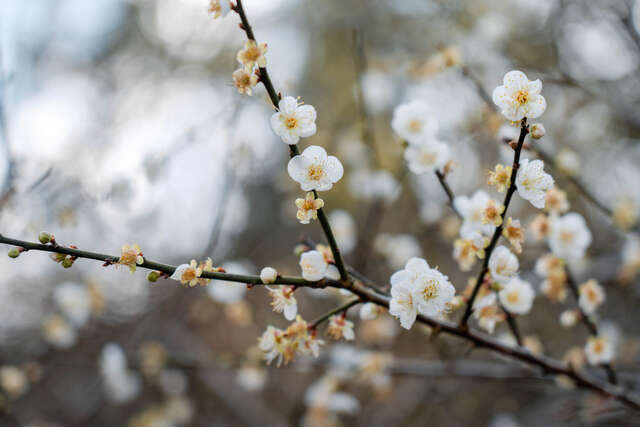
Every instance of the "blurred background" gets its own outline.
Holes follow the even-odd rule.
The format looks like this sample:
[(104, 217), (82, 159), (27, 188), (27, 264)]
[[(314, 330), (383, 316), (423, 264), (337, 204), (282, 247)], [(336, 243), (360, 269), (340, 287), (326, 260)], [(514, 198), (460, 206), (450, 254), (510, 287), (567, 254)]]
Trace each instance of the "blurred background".
[[(244, 5), (259, 42), (268, 42), (267, 64), (277, 91), (302, 98), (318, 110), (318, 133), (300, 143), (320, 145), (343, 161), (346, 176), (323, 198), (346, 260), (381, 285), (412, 256), (422, 256), (449, 276), (460, 293), (477, 270), (462, 273), (451, 256), (458, 223), (435, 176), (409, 174), (402, 158), (403, 147), (389, 126), (394, 106), (418, 98), (431, 106), (440, 124), (439, 137), (451, 144), (455, 166), (448, 178), (455, 195), (469, 195), (485, 185), (486, 173), (499, 161), (509, 163), (510, 151), (501, 140), (518, 134), (482, 100), (512, 68), (542, 80), (548, 108), (542, 119), (548, 135), (537, 144), (555, 161), (555, 182), (569, 193), (572, 210), (583, 213), (594, 236), (586, 261), (574, 267), (579, 280), (596, 277), (606, 289), (607, 300), (600, 312), (601, 327), (617, 339), (615, 363), (629, 387), (638, 387), (640, 289), (634, 275), (640, 264), (640, 241), (583, 198), (572, 183), (581, 182), (606, 207), (640, 207), (640, 32), (640, 1), (622, 0), (374, 0), (246, 0)], [(266, 264), (286, 275), (300, 274), (293, 248), (304, 239), (323, 240), (319, 224), (299, 225), (294, 200), (303, 194), (286, 173), (288, 149), (270, 129), (271, 104), (260, 86), (251, 98), (237, 94), (231, 76), (245, 38), (234, 12), (216, 21), (207, 13), (208, 0), (5, 0), (1, 3), (0, 132), (0, 233), (33, 241), (41, 230), (53, 232), (60, 243), (117, 255), (123, 243), (138, 243), (148, 258), (173, 265), (210, 256), (230, 272), (257, 274)], [(557, 386), (553, 380), (522, 379), (533, 372), (445, 335), (431, 341), (424, 327), (401, 332), (398, 322), (384, 313), (374, 320), (360, 320), (356, 308), (348, 316), (356, 322), (356, 344), (328, 342), (319, 361), (301, 360), (286, 367), (265, 366), (255, 343), (267, 325), (286, 327), (285, 318), (271, 311), (269, 294), (262, 288), (217, 292), (207, 288), (185, 288), (173, 281), (148, 282), (145, 275), (81, 260), (65, 270), (43, 253), (30, 252), (15, 259), (0, 256), (0, 424), (28, 426), (393, 425), (473, 426), (637, 425), (639, 418), (590, 394)], [(582, 348), (588, 334), (580, 324), (569, 330), (559, 326), (558, 315), (572, 303), (554, 303), (539, 295), (530, 314), (520, 319), (522, 333), (558, 360)], [(344, 295), (297, 290), (300, 312), (308, 321), (337, 305)], [(529, 238), (520, 261), (523, 276), (538, 287), (542, 279), (532, 273), (535, 260), (548, 249)], [(537, 212), (517, 196), (508, 211), (527, 225)], [(500, 323), (496, 336), (509, 331)]]

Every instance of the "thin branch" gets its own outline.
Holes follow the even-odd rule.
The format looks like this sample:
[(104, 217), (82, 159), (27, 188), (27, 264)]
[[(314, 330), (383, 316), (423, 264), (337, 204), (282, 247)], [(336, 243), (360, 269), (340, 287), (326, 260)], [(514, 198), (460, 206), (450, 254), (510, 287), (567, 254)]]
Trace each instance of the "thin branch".
[[(348, 274), (341, 254), (337, 244), (328, 220), (322, 208), (317, 211), (318, 218), (325, 234), (329, 245), (332, 251), (342, 281), (348, 280)], [(264, 86), (267, 91), (274, 108), (278, 108), (280, 97), (276, 91), (270, 78), (266, 67), (259, 67), (259, 80)], [(248, 39), (257, 42), (254, 34), (243, 7), (242, 0), (236, 0), (236, 4), (233, 9), (237, 12), (241, 20), (240, 28), (246, 33)], [(291, 159), (300, 153), (297, 144), (289, 145)], [(313, 192), (316, 198), (319, 198), (315, 189)]]
[[(582, 322), (588, 330), (591, 335), (598, 336), (599, 334), (598, 329), (596, 324), (582, 308), (579, 303), (579, 290), (576, 282), (568, 267), (565, 268), (567, 280), (567, 283), (571, 291), (576, 307), (580, 313)], [(613, 384), (617, 384), (617, 377), (615, 371), (610, 363), (602, 364), (603, 368), (606, 372), (610, 382)]]
[(322, 315), (309, 324), (309, 328), (314, 329), (332, 316), (345, 312), (350, 308), (362, 302), (360, 298), (356, 298), (349, 301), (333, 309)]
[[(586, 373), (578, 372), (564, 363), (541, 355), (535, 355), (526, 349), (518, 347), (512, 347), (494, 338), (470, 329), (465, 325), (457, 325), (451, 322), (435, 319), (419, 314), (416, 321), (436, 329), (443, 333), (456, 336), (469, 342), (476, 347), (487, 349), (524, 363), (541, 368), (545, 374), (566, 376), (575, 382), (577, 386), (597, 392), (614, 399), (631, 408), (640, 410), (640, 398), (630, 391), (618, 386), (601, 380)], [(359, 297), (360, 302), (371, 302), (388, 309), (391, 298), (376, 291), (356, 281), (337, 282), (325, 279), (318, 282), (310, 282), (299, 277), (278, 277), (275, 283), (294, 285), (301, 287), (321, 288), (327, 286), (349, 290)], [(32, 250), (66, 254), (77, 257), (102, 261), (110, 264), (118, 261), (118, 257), (99, 253), (84, 251), (76, 249), (30, 242), (9, 238), (0, 235), (0, 243), (17, 246), (28, 250)], [(258, 285), (262, 283), (259, 276), (243, 275), (215, 272), (205, 272), (201, 277)], [(167, 274), (172, 274), (176, 267), (151, 261), (145, 260), (139, 267), (161, 271)]]
[(521, 129), (519, 139), (516, 147), (514, 151), (514, 158), (512, 168), (512, 172), (510, 180), (510, 185), (506, 193), (503, 205), (504, 209), (501, 215), (502, 222), (495, 230), (491, 240), (486, 250), (482, 268), (478, 276), (470, 298), (468, 302), (462, 319), (460, 325), (465, 327), (473, 310), (473, 304), (486, 274), (487, 274), (489, 261), (492, 253), (502, 233), (508, 208), (513, 195), (516, 189), (516, 177), (518, 172), (520, 155), (525, 138), (529, 131), (525, 117), (521, 123)]
[[(42, 251), (67, 255), (77, 258), (97, 260), (106, 263), (107, 266), (118, 263), (119, 257), (117, 256), (65, 247), (61, 246), (48, 245), (32, 242), (10, 238), (0, 235), (0, 243), (11, 245), (21, 248), (25, 251), (31, 250)], [(221, 280), (242, 283), (250, 285), (264, 285), (259, 275), (246, 275), (230, 273), (216, 272), (205, 272), (202, 273), (201, 277), (215, 280)], [(323, 288), (329, 286), (343, 288), (340, 283), (326, 278), (316, 282), (311, 282), (299, 277), (279, 276), (273, 284), (303, 286), (301, 287)], [(156, 262), (144, 258), (144, 262), (137, 267), (163, 272), (168, 275), (172, 275), (177, 267), (172, 265)]]
[(444, 173), (436, 169), (435, 173), (440, 183), (448, 198), (448, 203), (451, 208), (454, 212), (458, 218), (462, 219), (461, 213), (455, 208), (454, 201), (454, 194), (446, 180), (446, 177)]

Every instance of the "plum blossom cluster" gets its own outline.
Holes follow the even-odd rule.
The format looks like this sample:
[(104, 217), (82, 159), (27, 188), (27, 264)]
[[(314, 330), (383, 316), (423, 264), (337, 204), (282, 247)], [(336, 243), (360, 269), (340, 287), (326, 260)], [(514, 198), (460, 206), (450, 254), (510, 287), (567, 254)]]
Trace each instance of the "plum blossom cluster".
[(284, 360), (285, 364), (295, 359), (296, 355), (311, 355), (318, 358), (320, 345), (324, 344), (323, 340), (318, 339), (315, 329), (310, 328), (308, 324), (298, 315), (295, 321), (286, 330), (282, 330), (269, 325), (259, 340), (259, 347), (265, 354), (265, 360), (269, 363), (276, 360), (279, 367)]
[(402, 327), (409, 330), (414, 323), (418, 313), (432, 317), (440, 317), (454, 298), (456, 290), (446, 276), (436, 269), (430, 267), (425, 259), (418, 258), (411, 258), (406, 264), (404, 269), (396, 272), (390, 277), (391, 287), (391, 300), (388, 312), (399, 319)]
[(417, 100), (397, 106), (394, 111), (391, 124), (392, 128), (408, 145), (405, 151), (404, 156), (410, 171), (416, 174), (422, 174), (443, 169), (450, 159), (451, 154), (449, 146), (444, 142), (437, 139), (438, 123), (425, 103)]

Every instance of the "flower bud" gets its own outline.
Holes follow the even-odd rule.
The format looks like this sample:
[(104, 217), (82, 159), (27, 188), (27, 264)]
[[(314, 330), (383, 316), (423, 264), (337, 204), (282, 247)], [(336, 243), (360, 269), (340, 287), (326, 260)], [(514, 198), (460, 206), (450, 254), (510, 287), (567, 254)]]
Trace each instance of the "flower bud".
[(265, 267), (261, 270), (260, 275), (260, 277), (263, 283), (266, 284), (274, 283), (278, 275), (277, 271), (274, 268), (270, 267)]
[(62, 267), (66, 268), (70, 268), (73, 264), (74, 261), (71, 258), (65, 257), (63, 261), (61, 263)]
[(306, 252), (310, 249), (307, 245), (303, 244), (299, 244), (294, 247), (294, 254), (296, 257), (300, 257), (302, 254), (302, 253)]
[(543, 124), (541, 123), (533, 123), (535, 124), (531, 125), (530, 132), (531, 137), (535, 139), (539, 139), (545, 136), (546, 132), (546, 131)]
[(39, 241), (43, 244), (47, 244), (51, 242), (51, 234), (47, 232), (43, 231), (39, 233), (38, 237)]
[(9, 249), (8, 256), (11, 258), (16, 258), (20, 255), (20, 251), (16, 248), (14, 248), (10, 250)]
[(152, 271), (148, 273), (147, 277), (148, 281), (152, 282), (156, 282), (159, 278), (160, 276), (160, 272), (156, 271)]

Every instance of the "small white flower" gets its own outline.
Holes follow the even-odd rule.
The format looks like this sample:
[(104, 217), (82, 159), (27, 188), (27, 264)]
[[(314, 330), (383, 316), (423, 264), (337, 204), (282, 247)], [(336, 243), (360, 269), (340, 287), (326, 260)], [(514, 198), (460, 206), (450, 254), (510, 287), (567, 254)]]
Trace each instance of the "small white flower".
[(529, 161), (529, 159), (524, 159), (520, 164), (516, 177), (516, 185), (520, 196), (531, 203), (535, 207), (540, 209), (544, 208), (546, 191), (552, 188), (554, 184), (553, 178), (548, 174), (544, 172), (544, 164), (542, 160), (537, 160)]
[(493, 93), (493, 102), (500, 108), (503, 115), (509, 120), (518, 121), (525, 117), (532, 119), (540, 117), (546, 109), (546, 99), (541, 95), (542, 85), (541, 80), (529, 81), (527, 77), (523, 72), (514, 70), (509, 72), (504, 76), (503, 85), (496, 88)]
[(511, 279), (517, 272), (519, 268), (519, 263), (517, 258), (509, 249), (501, 245), (496, 247), (491, 255), (489, 262), (489, 270), (493, 279), (497, 282), (503, 284), (509, 282)]
[(274, 289), (268, 287), (272, 300), (271, 306), (272, 305), (274, 312), (283, 313), (285, 318), (290, 321), (294, 320), (297, 314), (297, 301), (294, 295), (294, 288), (291, 286), (281, 286)]
[(440, 316), (447, 307), (447, 303), (451, 301), (455, 295), (455, 289), (446, 276), (436, 269), (429, 268), (425, 273), (419, 276), (414, 293), (414, 301), (416, 302), (418, 311), (422, 314), (429, 316)]
[(231, 8), (229, 0), (210, 0), (208, 10), (208, 12), (212, 14), (214, 19), (220, 17), (224, 17), (230, 12)]
[(45, 340), (54, 347), (61, 349), (67, 349), (72, 347), (77, 341), (77, 333), (74, 327), (62, 316), (56, 314), (46, 317), (43, 323), (43, 335)]
[(450, 150), (447, 144), (435, 140), (431, 140), (420, 144), (410, 144), (406, 149), (404, 153), (404, 157), (408, 164), (409, 170), (416, 174), (422, 174), (442, 169), (450, 158)]
[(285, 352), (287, 343), (284, 337), (284, 331), (283, 331), (272, 326), (268, 326), (267, 328), (259, 339), (259, 349), (265, 353), (264, 357), (268, 365), (274, 360), (277, 359), (277, 366), (280, 366), (284, 358), (284, 352)]
[(614, 349), (612, 344), (604, 335), (599, 337), (591, 337), (589, 338), (585, 347), (585, 354), (589, 363), (592, 365), (597, 365), (609, 363), (613, 359), (614, 353)]
[(379, 311), (379, 307), (374, 303), (365, 303), (361, 305), (359, 313), (361, 320), (374, 320), (377, 318)]
[(303, 279), (310, 281), (318, 281), (325, 277), (328, 265), (322, 253), (315, 250), (305, 252), (301, 255), (299, 264), (301, 268)]
[(411, 284), (407, 282), (399, 281), (394, 283), (392, 275), (391, 282), (391, 299), (389, 307), (389, 313), (393, 316), (398, 318), (402, 327), (406, 329), (410, 329), (416, 320), (417, 314), (417, 308), (413, 302), (413, 292)]
[(596, 280), (592, 279), (579, 286), (579, 299), (578, 304), (586, 314), (593, 314), (598, 307), (605, 301), (606, 297), (603, 289)]
[(504, 287), (499, 293), (500, 300), (505, 309), (511, 313), (523, 315), (528, 313), (531, 309), (534, 297), (534, 291), (531, 284), (517, 277), (513, 277)]
[(392, 128), (400, 137), (409, 142), (416, 144), (435, 136), (438, 129), (438, 124), (435, 118), (431, 114), (427, 105), (420, 101), (413, 101), (408, 103), (402, 104), (395, 108), (391, 124)]
[(580, 313), (576, 310), (566, 310), (561, 313), (560, 320), (560, 322), (563, 327), (568, 328), (572, 327), (576, 324), (580, 317)]
[(384, 169), (374, 170), (372, 171), (364, 168), (360, 168), (349, 175), (349, 189), (353, 196), (359, 199), (366, 200), (381, 200), (390, 203), (396, 200), (400, 194), (402, 187), (390, 172)]
[(334, 156), (327, 156), (326, 152), (322, 147), (316, 146), (309, 146), (301, 154), (294, 157), (288, 162), (288, 172), (291, 178), (300, 184), (303, 191), (309, 191), (313, 190), (322, 191), (326, 191), (331, 189), (334, 183), (338, 182), (342, 177), (344, 172), (343, 167), (339, 160)]
[(491, 292), (480, 298), (476, 299), (473, 306), (473, 317), (478, 320), (478, 326), (491, 334), (493, 334), (497, 323), (503, 320), (504, 315), (496, 304), (497, 298), (495, 292)]
[(419, 241), (414, 235), (406, 234), (391, 235), (386, 233), (381, 233), (376, 238), (374, 242), (374, 247), (376, 251), (384, 255), (392, 269), (401, 269), (411, 258), (423, 256)]
[(332, 339), (337, 340), (343, 338), (348, 341), (355, 340), (354, 326), (353, 322), (348, 320), (342, 315), (335, 315), (331, 316), (328, 327), (326, 332)]
[(308, 137), (316, 134), (316, 111), (314, 107), (310, 105), (302, 105), (294, 98), (289, 95), (280, 100), (278, 107), (278, 111), (272, 115), (270, 122), (273, 130), (287, 144), (292, 145), (297, 143), (300, 137)]
[(490, 200), (492, 200), (488, 194), (484, 190), (479, 190), (474, 193), (472, 197), (463, 196), (459, 196), (454, 199), (454, 206), (463, 217), (463, 223), (460, 230), (461, 235), (467, 235), (475, 231), (485, 235), (492, 235), (495, 228), (494, 223), (483, 223), (484, 211)]
[(549, 246), (554, 254), (559, 257), (566, 259), (579, 259), (584, 257), (587, 248), (590, 244), (592, 240), (592, 235), (586, 224), (585, 220), (580, 214), (571, 212), (560, 217), (553, 218), (551, 222), (551, 230), (548, 239)]
[(125, 404), (137, 397), (142, 387), (142, 383), (140, 377), (128, 368), (125, 355), (121, 347), (115, 343), (108, 343), (103, 348), (101, 352), (99, 362), (101, 374), (106, 395), (114, 404)]
[(556, 167), (562, 172), (570, 176), (576, 175), (580, 169), (581, 165), (580, 158), (576, 152), (568, 148), (563, 148), (556, 154), (555, 159)]
[(277, 278), (278, 274), (277, 270), (271, 267), (265, 267), (261, 270), (260, 275), (261, 281), (265, 284), (269, 284), (274, 283)]

